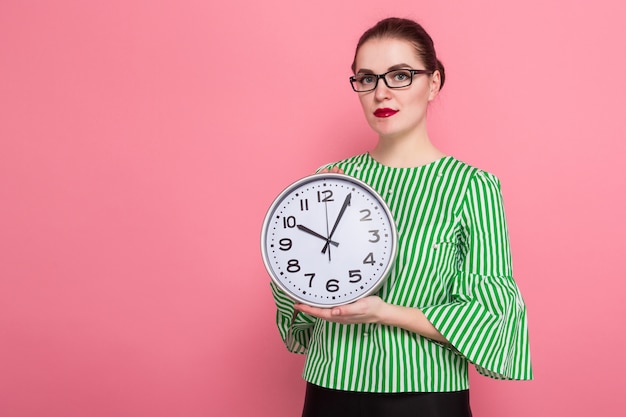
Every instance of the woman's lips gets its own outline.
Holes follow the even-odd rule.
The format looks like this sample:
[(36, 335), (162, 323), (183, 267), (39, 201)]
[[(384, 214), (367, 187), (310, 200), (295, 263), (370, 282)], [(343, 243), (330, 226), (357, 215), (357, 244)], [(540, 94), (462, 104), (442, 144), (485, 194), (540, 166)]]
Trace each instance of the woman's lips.
[(388, 108), (379, 108), (381, 109), (376, 109), (374, 113), (375, 116), (381, 118), (386, 118), (392, 116), (398, 112), (399, 111)]

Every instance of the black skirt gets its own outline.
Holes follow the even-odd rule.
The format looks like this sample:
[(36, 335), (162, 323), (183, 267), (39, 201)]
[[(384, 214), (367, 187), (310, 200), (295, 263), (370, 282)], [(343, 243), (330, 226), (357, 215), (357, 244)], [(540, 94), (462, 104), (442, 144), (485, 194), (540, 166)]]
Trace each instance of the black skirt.
[(346, 391), (323, 388), (307, 382), (304, 407), (302, 417), (471, 417), (469, 398), (469, 390), (446, 392), (389, 393), (375, 393)]

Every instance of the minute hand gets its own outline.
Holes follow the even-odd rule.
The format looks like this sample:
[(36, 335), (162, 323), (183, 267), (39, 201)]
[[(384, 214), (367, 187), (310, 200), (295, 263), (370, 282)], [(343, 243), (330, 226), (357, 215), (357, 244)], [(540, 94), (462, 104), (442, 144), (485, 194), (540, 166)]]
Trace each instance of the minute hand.
[(351, 200), (351, 193), (349, 193), (346, 197), (341, 208), (336, 220), (330, 233), (328, 237), (328, 239), (322, 250), (322, 253), (326, 253), (326, 251), (327, 251), (333, 235), (346, 209), (350, 204)]

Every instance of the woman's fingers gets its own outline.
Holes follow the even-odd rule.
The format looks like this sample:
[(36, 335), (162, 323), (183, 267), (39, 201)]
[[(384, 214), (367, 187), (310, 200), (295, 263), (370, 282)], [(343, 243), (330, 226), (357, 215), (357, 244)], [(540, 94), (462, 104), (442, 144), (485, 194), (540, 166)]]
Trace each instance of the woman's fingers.
[(336, 166), (334, 166), (329, 169), (330, 168), (324, 168), (324, 169), (319, 172), (321, 173), (339, 173), (343, 174), (344, 172), (342, 169)]

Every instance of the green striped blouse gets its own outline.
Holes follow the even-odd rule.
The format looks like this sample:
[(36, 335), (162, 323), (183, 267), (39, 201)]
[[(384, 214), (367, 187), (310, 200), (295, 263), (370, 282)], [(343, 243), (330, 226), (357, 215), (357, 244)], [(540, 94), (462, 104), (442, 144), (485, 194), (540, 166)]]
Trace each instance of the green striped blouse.
[(337, 324), (302, 314), (294, 314), (293, 302), (272, 283), (272, 289), (277, 308), (277, 326), (289, 351), (307, 354), (303, 377), (313, 384), (332, 389), (373, 392), (413, 392), (454, 391), (468, 388), (468, 363), (472, 363), (481, 374), (498, 379), (532, 379), (525, 304), (512, 277), (508, 235), (498, 178), (448, 156), (424, 166), (413, 168), (393, 168), (382, 165), (365, 153), (336, 163), (345, 173), (367, 182), (386, 200), (398, 227), (398, 253), (394, 268), (378, 295), (388, 303), (419, 308), (450, 343), (445, 345), (397, 327), (375, 324)]

